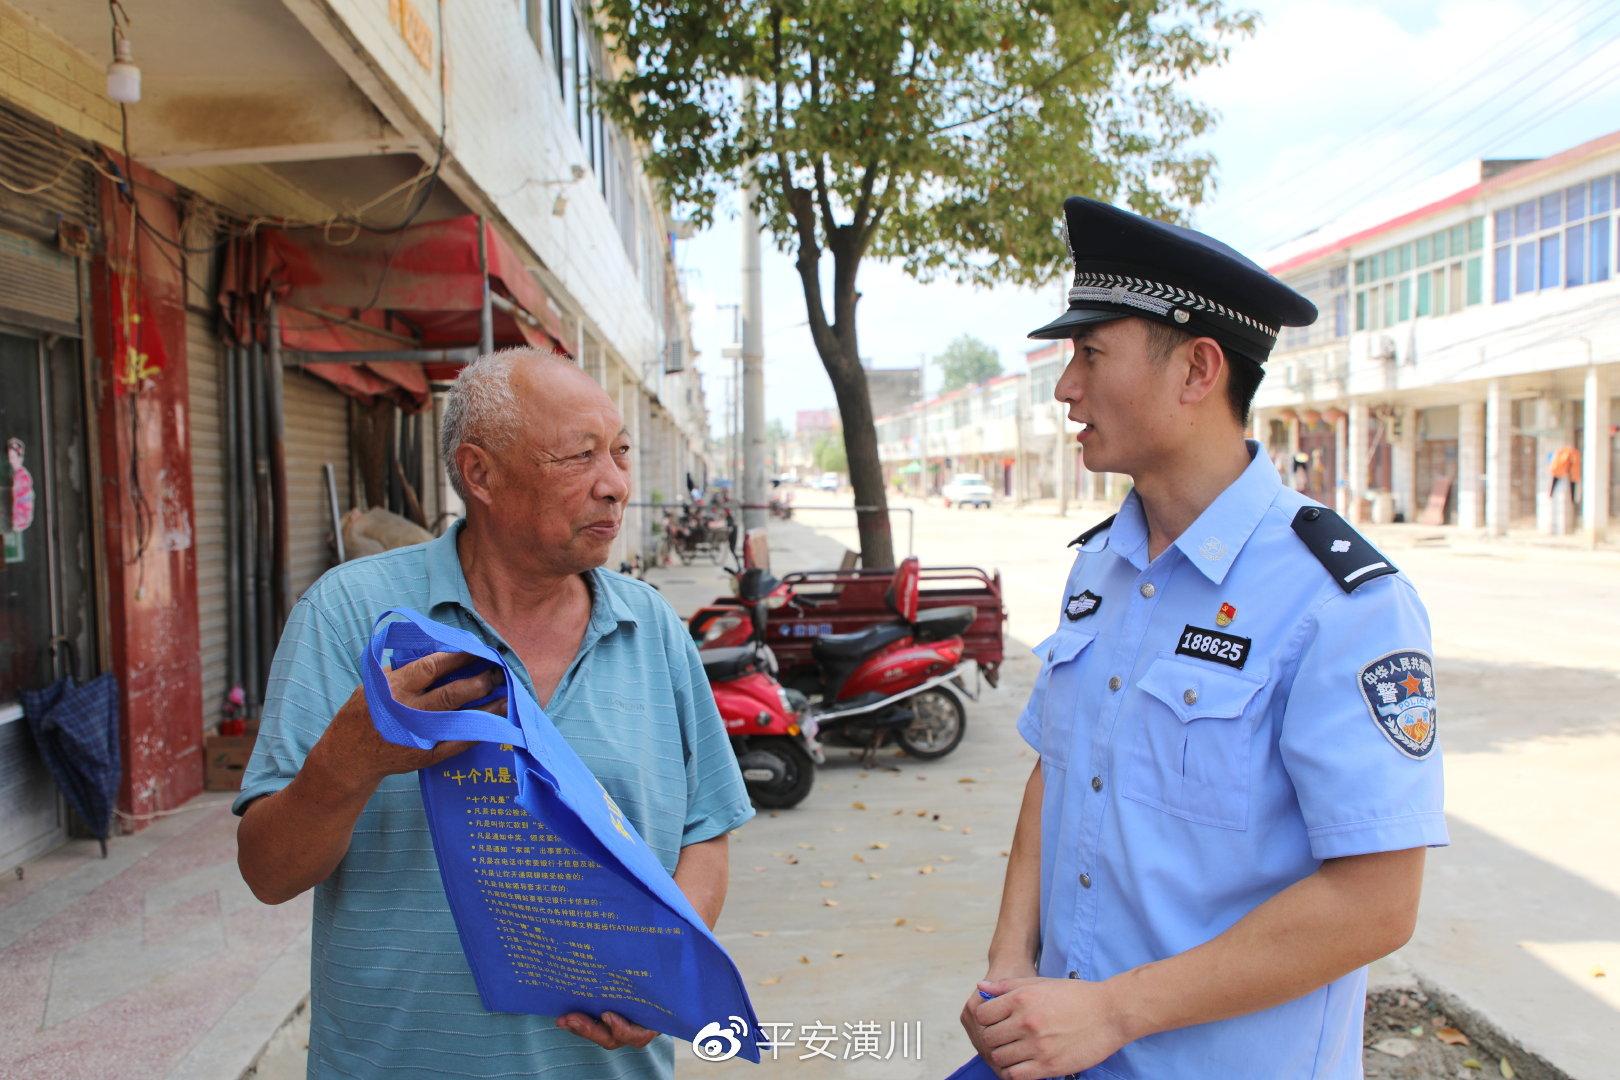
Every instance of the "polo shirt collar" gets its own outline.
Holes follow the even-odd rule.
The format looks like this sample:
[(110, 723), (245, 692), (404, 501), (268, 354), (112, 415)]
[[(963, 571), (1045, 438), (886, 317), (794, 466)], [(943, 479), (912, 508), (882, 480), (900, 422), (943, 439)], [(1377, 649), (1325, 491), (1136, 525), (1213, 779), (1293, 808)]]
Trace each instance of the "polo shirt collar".
[[(459, 559), (458, 538), (466, 523), (465, 518), (457, 518), (442, 535), (426, 544), (428, 603), (430, 613), (445, 604), (458, 606), (482, 621), (474, 606)], [(620, 594), (620, 589), (607, 571), (597, 568), (586, 573), (591, 595), (591, 612), (587, 638), (593, 642), (624, 625), (635, 626), (639, 621)]]

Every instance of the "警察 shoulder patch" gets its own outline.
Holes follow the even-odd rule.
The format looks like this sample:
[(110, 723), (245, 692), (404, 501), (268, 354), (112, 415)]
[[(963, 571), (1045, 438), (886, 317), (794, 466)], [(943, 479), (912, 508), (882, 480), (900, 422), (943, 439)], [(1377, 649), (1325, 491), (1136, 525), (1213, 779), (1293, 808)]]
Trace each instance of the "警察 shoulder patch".
[(1382, 576), (1398, 573), (1398, 569), (1384, 556), (1335, 512), (1324, 507), (1308, 506), (1300, 508), (1293, 520), (1291, 527), (1347, 595), (1366, 582)]
[(1383, 656), (1362, 668), (1357, 680), (1360, 691), (1375, 721), (1385, 736), (1401, 752), (1412, 759), (1422, 759), (1428, 755), (1435, 745), (1437, 725), (1436, 701), (1432, 657), (1420, 650), (1399, 650)]

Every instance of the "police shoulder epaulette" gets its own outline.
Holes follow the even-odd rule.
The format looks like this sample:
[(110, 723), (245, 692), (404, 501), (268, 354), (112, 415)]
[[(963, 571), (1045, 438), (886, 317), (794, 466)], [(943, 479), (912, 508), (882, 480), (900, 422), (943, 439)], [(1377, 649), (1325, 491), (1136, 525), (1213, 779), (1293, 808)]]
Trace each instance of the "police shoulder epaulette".
[(1110, 515), (1109, 517), (1083, 532), (1066, 546), (1072, 547), (1081, 547), (1088, 541), (1110, 527), (1117, 515)]
[(1339, 515), (1332, 510), (1315, 506), (1305, 506), (1297, 512), (1292, 523), (1292, 528), (1347, 595), (1366, 582), (1379, 577), (1398, 573), (1398, 569)]

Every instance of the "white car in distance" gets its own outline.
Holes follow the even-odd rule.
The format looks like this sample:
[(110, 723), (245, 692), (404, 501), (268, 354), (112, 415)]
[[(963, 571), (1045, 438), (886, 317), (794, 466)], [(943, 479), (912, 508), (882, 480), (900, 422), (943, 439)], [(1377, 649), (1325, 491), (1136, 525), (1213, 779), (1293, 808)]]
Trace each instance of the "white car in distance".
[(981, 475), (976, 473), (957, 473), (943, 487), (941, 493), (947, 507), (954, 506), (972, 505), (989, 509), (992, 504), (992, 490)]

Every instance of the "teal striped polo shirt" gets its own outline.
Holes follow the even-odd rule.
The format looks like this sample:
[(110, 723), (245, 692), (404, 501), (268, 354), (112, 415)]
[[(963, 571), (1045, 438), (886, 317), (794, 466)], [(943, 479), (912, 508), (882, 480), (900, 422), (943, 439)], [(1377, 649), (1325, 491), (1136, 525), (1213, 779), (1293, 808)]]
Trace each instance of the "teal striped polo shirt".
[[(356, 822), (348, 852), (331, 877), (314, 889), (309, 1076), (637, 1078), (673, 1077), (674, 1041), (661, 1036), (644, 1049), (604, 1050), (555, 1026), (551, 1017), (486, 1012), (481, 1005), (440, 882), (416, 777), (410, 773), (385, 779)], [(588, 574), (593, 599), (588, 629), (546, 712), (671, 872), (682, 847), (714, 838), (743, 824), (754, 814), (691, 636), (665, 600), (646, 584), (598, 568)], [(438, 540), (347, 563), (325, 574), (294, 606), (270, 671), (261, 727), (234, 810), (288, 785), (339, 707), (360, 682), (358, 661), (377, 616), (389, 608), (408, 607), (475, 634), (496, 649), (532, 693), (531, 677), (513, 651), (475, 611), (457, 555), (459, 521)]]

